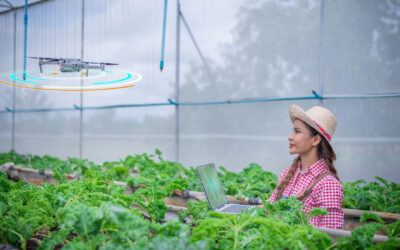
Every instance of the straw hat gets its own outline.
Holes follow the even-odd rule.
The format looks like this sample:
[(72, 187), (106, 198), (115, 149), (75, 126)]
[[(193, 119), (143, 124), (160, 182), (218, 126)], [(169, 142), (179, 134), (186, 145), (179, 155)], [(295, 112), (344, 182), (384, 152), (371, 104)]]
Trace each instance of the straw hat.
[(319, 106), (315, 106), (307, 110), (308, 111), (303, 111), (303, 109), (296, 105), (291, 105), (289, 109), (290, 118), (293, 123), (297, 119), (299, 119), (307, 124), (313, 128), (326, 138), (328, 142), (330, 142), (336, 128), (337, 124), (336, 118), (333, 113), (326, 108)]

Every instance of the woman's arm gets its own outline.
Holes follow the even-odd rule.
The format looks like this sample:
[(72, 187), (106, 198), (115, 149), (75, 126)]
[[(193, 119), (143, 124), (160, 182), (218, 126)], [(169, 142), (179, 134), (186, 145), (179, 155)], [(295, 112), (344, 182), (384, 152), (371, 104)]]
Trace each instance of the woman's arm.
[(314, 198), (315, 204), (316, 207), (323, 208), (327, 209), (329, 215), (322, 215), (311, 218), (310, 223), (315, 226), (337, 229), (342, 227), (344, 222), (344, 213), (342, 208), (343, 194), (343, 188), (340, 182), (333, 176), (329, 175), (322, 179), (315, 187), (312, 194)]
[[(268, 202), (273, 203), (274, 203), (277, 191), (277, 188), (275, 188), (275, 189), (269, 198)], [(278, 180), (278, 184), (277, 187), (279, 185), (279, 181)]]

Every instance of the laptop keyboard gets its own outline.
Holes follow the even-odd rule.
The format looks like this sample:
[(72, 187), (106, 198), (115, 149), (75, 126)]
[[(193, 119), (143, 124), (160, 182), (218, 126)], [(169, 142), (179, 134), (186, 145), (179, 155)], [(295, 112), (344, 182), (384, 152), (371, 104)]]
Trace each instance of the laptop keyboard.
[(230, 204), (230, 206), (226, 207), (227, 208), (221, 210), (220, 212), (231, 213), (238, 213), (242, 210), (244, 210), (250, 208), (251, 206), (246, 205), (234, 204)]

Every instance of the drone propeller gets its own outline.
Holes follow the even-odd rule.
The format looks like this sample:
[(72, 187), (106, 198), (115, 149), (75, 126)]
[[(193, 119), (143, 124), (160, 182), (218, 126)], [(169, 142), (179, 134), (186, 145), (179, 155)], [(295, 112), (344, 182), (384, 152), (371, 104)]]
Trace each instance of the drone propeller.
[(85, 62), (83, 63), (95, 64), (110, 65), (120, 65), (115, 63), (110, 63), (96, 62)]
[(35, 59), (39, 59), (51, 61), (56, 61), (61, 59), (58, 58), (53, 58), (39, 57), (27, 57), (30, 58)]

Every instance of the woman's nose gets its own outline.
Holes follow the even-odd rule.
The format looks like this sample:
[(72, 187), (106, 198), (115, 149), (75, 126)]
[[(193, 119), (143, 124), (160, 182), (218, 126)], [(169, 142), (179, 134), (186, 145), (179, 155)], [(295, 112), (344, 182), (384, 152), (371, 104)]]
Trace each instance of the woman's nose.
[(288, 138), (289, 141), (293, 140), (293, 133), (291, 133)]

